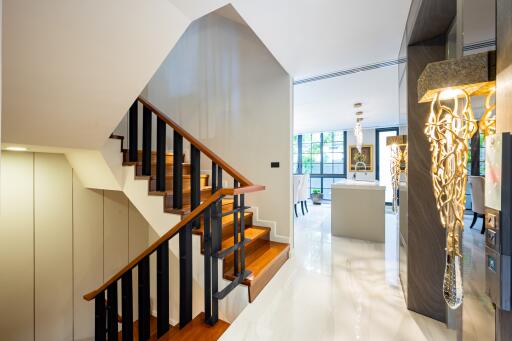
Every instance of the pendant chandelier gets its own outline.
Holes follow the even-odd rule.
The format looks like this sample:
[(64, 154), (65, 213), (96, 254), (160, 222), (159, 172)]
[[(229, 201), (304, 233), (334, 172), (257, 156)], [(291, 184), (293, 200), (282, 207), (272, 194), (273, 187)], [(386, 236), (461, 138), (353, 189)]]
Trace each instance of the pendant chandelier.
[[(359, 152), (360, 153), (361, 153), (363, 144), (363, 133), (362, 126), (361, 122), (363, 121), (363, 116), (362, 118), (363, 113), (362, 111), (358, 111), (355, 115), (356, 115), (356, 122), (354, 128), (354, 134), (356, 141), (356, 146)], [(354, 107), (357, 108), (361, 107), (362, 103), (358, 103), (354, 104)]]

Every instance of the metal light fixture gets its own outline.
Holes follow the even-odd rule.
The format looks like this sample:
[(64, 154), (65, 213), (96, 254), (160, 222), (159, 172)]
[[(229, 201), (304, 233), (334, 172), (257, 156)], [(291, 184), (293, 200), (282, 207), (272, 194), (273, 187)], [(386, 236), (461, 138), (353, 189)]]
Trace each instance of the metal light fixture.
[(407, 175), (407, 162), (408, 156), (407, 139), (407, 135), (400, 135), (398, 136), (391, 136), (387, 137), (386, 141), (386, 145), (391, 148), (391, 170), (393, 197), (392, 205), (392, 209), (395, 214), (398, 212), (398, 188), (402, 175), (404, 175), (406, 181)]
[(435, 199), (442, 225), (446, 230), (446, 263), (443, 284), (443, 296), (449, 308), (457, 309), (463, 301), (461, 237), (464, 225), (464, 216), (466, 193), (469, 140), (478, 130), (478, 124), (474, 116), (471, 106), (470, 96), (477, 95), (487, 95), (486, 111), (482, 125), (485, 129), (492, 130), (493, 120), (490, 113), (495, 109), (489, 102), (495, 87), (492, 74), (494, 56), (490, 53), (482, 53), (427, 65), (418, 81), (418, 91), (420, 102), (431, 102), (431, 107), (425, 132), (429, 140), (432, 160), (431, 171)]
[(363, 120), (363, 118), (361, 117), (357, 117), (356, 119), (356, 123), (354, 129), (354, 134), (356, 141), (356, 146), (359, 152), (361, 153), (363, 144), (363, 132), (361, 123)]

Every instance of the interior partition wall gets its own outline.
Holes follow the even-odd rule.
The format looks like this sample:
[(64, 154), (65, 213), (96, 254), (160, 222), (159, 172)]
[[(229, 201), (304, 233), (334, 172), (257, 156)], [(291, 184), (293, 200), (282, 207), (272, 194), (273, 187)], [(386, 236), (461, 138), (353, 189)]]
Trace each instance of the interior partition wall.
[(346, 165), (347, 135), (346, 131), (331, 131), (327, 132), (320, 132), (299, 134), (294, 136), (293, 145), (293, 174), (310, 174), (309, 194), (315, 191), (321, 191), (325, 200), (331, 200), (331, 184), (337, 182), (339, 179), (346, 178)]
[(380, 185), (386, 186), (385, 194), (385, 198), (386, 204), (391, 204), (392, 200), (393, 192), (391, 181), (391, 149), (386, 145), (387, 137), (393, 136), (397, 136), (399, 133), (399, 127), (390, 127), (388, 128), (380, 128), (376, 129), (375, 135), (376, 147), (376, 178), (380, 183)]

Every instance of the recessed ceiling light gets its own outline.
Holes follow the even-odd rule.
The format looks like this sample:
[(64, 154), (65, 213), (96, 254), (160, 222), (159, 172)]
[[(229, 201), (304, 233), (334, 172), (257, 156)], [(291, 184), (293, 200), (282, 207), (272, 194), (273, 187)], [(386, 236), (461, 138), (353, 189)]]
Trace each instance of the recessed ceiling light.
[(13, 146), (9, 147), (6, 147), (5, 150), (10, 151), (14, 151), (21, 152), (29, 150), (25, 147), (22, 147)]
[(362, 105), (362, 103), (358, 102), (354, 104), (354, 108), (360, 108)]

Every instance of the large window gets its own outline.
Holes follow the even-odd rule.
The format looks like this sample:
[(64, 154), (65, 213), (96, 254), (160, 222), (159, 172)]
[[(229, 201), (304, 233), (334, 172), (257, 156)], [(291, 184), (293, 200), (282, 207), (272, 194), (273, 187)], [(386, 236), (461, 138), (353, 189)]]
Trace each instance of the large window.
[(331, 184), (342, 178), (346, 178), (346, 168), (345, 164), (346, 146), (346, 132), (342, 131), (332, 131), (330, 132), (323, 132), (303, 134), (294, 136), (293, 147), (293, 166), (294, 174), (310, 174), (310, 194), (315, 190), (321, 191), (324, 195), (324, 199), (331, 200)]

